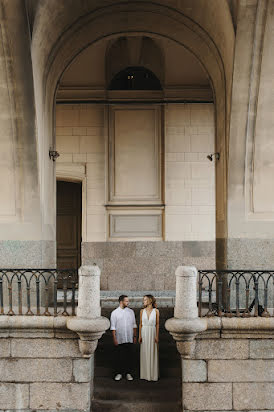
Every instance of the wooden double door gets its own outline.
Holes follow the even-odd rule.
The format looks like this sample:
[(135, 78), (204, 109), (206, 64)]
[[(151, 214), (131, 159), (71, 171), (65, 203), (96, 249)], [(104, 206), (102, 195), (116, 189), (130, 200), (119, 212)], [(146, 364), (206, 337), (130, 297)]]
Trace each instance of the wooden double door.
[(82, 184), (78, 183), (62, 181), (57, 181), (57, 240), (57, 269), (78, 269), (81, 265), (81, 234), (82, 230), (81, 226), (82, 218)]

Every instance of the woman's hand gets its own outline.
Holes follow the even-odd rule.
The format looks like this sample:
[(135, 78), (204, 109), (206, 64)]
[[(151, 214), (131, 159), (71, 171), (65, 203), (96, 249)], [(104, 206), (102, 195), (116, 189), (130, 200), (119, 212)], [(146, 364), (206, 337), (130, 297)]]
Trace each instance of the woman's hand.
[(142, 342), (142, 337), (139, 337), (138, 341), (140, 345)]
[(157, 337), (155, 337), (155, 343), (159, 344), (157, 343), (159, 343), (159, 338)]

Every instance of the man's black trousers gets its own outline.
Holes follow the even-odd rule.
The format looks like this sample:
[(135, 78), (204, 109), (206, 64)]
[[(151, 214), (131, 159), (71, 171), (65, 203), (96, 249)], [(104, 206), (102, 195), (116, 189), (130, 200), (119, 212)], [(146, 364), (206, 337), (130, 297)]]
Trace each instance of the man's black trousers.
[(115, 354), (115, 374), (119, 373), (124, 375), (128, 373), (132, 374), (133, 373), (134, 361), (134, 344), (132, 343), (123, 343), (125, 344), (120, 344), (115, 347), (114, 356)]

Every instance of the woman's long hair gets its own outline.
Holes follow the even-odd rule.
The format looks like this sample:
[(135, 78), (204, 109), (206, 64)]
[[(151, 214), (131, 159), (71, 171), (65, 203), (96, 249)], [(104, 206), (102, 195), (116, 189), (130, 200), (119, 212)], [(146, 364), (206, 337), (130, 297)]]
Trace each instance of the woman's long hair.
[(150, 299), (151, 301), (152, 306), (153, 308), (157, 308), (156, 300), (154, 296), (150, 294), (146, 295), (143, 296), (146, 297)]

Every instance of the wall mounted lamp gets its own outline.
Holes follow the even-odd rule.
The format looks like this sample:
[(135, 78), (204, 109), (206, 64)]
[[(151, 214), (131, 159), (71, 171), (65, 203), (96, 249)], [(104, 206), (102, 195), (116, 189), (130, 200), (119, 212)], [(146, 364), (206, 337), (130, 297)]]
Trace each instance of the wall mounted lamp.
[(49, 152), (49, 158), (54, 161), (61, 155), (59, 154), (58, 151), (50, 149)]
[(218, 152), (214, 153), (207, 155), (207, 159), (211, 161), (212, 163), (213, 159), (213, 156), (215, 156), (215, 159), (218, 160), (220, 159), (220, 154), (221, 153)]

